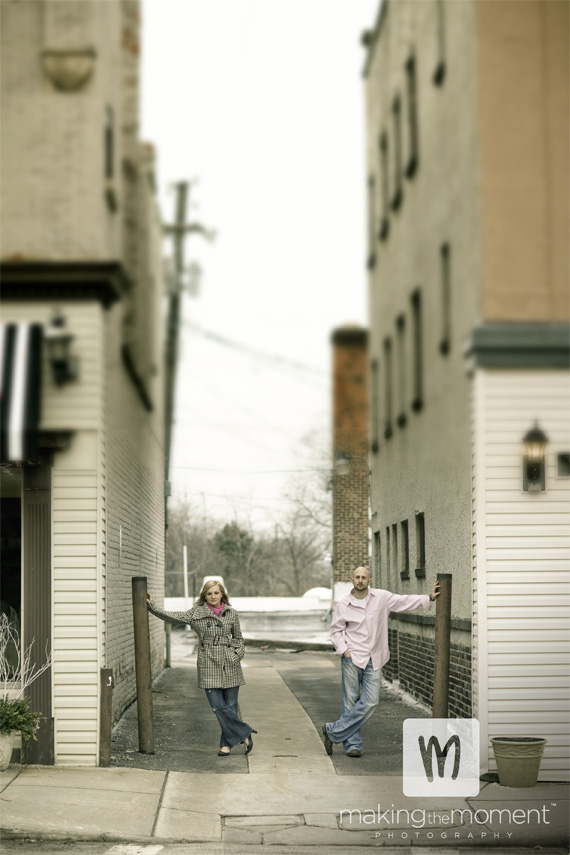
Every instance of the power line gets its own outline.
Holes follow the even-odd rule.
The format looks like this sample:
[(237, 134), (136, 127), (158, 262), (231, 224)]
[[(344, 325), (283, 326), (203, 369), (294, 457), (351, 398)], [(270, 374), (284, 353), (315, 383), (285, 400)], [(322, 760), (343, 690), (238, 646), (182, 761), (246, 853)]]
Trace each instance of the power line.
[(266, 351), (251, 347), (241, 342), (226, 337), (204, 328), (192, 321), (185, 320), (184, 325), (206, 338), (208, 338), (224, 346), (258, 357), (262, 357), (273, 362), (283, 364), (302, 372), (308, 372), (323, 377), (328, 377), (327, 372), (314, 366), (276, 354)]
[[(291, 371), (298, 373), (292, 377), (298, 382), (302, 382), (314, 388), (323, 389), (323, 380), (329, 379), (328, 373), (323, 370), (299, 361), (258, 349), (252, 348), (240, 342), (232, 340), (203, 328), (191, 321), (185, 319), (184, 326), (219, 345), (238, 351), (250, 357), (264, 360), (264, 367), (274, 368), (286, 372), (291, 379)], [(301, 376), (312, 373), (316, 377)]]

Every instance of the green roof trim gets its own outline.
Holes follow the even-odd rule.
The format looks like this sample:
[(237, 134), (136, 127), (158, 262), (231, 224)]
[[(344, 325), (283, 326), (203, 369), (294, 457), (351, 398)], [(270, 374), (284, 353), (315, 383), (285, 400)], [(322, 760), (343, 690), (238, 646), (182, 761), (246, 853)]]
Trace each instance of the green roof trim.
[(476, 367), (505, 368), (570, 368), (570, 324), (534, 323), (486, 323), (474, 328), (465, 350), (465, 355)]

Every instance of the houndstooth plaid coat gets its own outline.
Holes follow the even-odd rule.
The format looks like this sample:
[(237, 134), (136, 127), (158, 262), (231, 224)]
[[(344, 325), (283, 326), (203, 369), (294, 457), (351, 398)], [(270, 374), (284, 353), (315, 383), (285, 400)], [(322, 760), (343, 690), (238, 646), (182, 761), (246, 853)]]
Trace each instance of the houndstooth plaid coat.
[(239, 621), (238, 613), (230, 606), (226, 605), (219, 618), (210, 610), (207, 604), (202, 605), (196, 604), (188, 612), (167, 612), (157, 608), (151, 602), (147, 604), (149, 612), (166, 622), (189, 624), (199, 637), (197, 661), (198, 686), (205, 689), (214, 688), (228, 688), (243, 685), (245, 681), (240, 663), (245, 653), (245, 647)]

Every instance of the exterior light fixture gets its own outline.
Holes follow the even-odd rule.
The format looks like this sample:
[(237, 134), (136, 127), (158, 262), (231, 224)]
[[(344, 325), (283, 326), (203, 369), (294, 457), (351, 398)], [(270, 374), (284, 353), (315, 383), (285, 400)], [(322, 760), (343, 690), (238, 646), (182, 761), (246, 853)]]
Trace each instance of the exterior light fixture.
[(545, 449), (548, 439), (544, 432), (540, 429), (537, 422), (526, 434), (522, 439), (525, 445), (526, 453), (523, 466), (523, 490), (530, 492), (540, 492), (545, 490)]
[(45, 338), (54, 380), (58, 388), (77, 377), (77, 362), (70, 352), (70, 347), (75, 335), (66, 330), (66, 318), (57, 310), (45, 332)]

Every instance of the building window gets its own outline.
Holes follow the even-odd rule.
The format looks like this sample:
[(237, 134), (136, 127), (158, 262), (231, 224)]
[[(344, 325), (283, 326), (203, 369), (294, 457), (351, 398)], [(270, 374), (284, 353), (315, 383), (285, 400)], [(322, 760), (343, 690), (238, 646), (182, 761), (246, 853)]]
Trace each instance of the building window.
[(418, 117), (417, 104), (417, 86), (416, 63), (415, 57), (411, 55), (406, 64), (407, 93), (408, 105), (408, 140), (409, 144), (408, 159), (406, 166), (405, 174), (408, 179), (412, 178), (418, 169), (419, 153)]
[(113, 109), (110, 105), (106, 105), (105, 110), (104, 141), (104, 168), (105, 190), (105, 196), (108, 208), (113, 212), (117, 211), (118, 204), (114, 181), (115, 139), (114, 114)]
[(449, 244), (445, 243), (440, 248), (441, 301), (442, 336), (439, 347), (441, 354), (446, 355), (449, 353), (451, 345), (451, 290), (450, 267), (450, 249)]
[(386, 528), (386, 569), (387, 575), (386, 586), (389, 590), (391, 581), (391, 575), (390, 571), (391, 567), (391, 547), (390, 528), (388, 525)]
[(381, 201), (381, 219), (380, 224), (379, 239), (383, 241), (387, 239), (389, 232), (389, 169), (388, 146), (388, 140), (387, 136), (384, 132), (381, 136), (379, 145), (380, 159)]
[(392, 409), (393, 405), (392, 400), (393, 393), (392, 388), (392, 343), (390, 338), (386, 338), (384, 342), (384, 369), (385, 385), (384, 408), (386, 424), (384, 436), (388, 440), (392, 435)]
[(376, 261), (375, 250), (375, 224), (376, 220), (375, 199), (375, 180), (373, 176), (370, 176), (368, 180), (368, 202), (369, 236), (368, 240), (369, 244), (367, 267), (371, 270), (374, 266)]
[(562, 452), (557, 455), (557, 474), (558, 478), (570, 478), (570, 452)]
[(412, 409), (416, 412), (422, 409), (423, 403), (423, 379), (422, 310), (421, 294), (418, 288), (411, 296), (412, 318), (413, 356), (413, 390)]
[(409, 544), (408, 521), (406, 520), (401, 522), (401, 555), (402, 553), (400, 579), (409, 579)]
[(401, 427), (405, 426), (407, 420), (405, 412), (406, 410), (406, 399), (405, 382), (406, 378), (405, 339), (405, 315), (400, 315), (397, 320), (396, 324), (397, 336), (397, 356), (398, 378), (398, 409), (397, 424)]
[(381, 585), (381, 539), (380, 532), (376, 531), (374, 534), (374, 581), (375, 586), (380, 587)]
[(424, 513), (419, 513), (415, 515), (416, 533), (416, 564), (415, 573), (416, 577), (421, 578), (425, 577), (426, 573), (425, 552), (425, 522)]
[(400, 98), (398, 95), (394, 100), (392, 107), (394, 135), (394, 156), (393, 164), (394, 172), (393, 176), (394, 190), (391, 202), (391, 208), (396, 211), (400, 206), (403, 198), (402, 177), (402, 139), (401, 116), (401, 103)]
[(442, 86), (445, 79), (446, 72), (445, 29), (445, 4), (444, 0), (437, 0), (435, 12), (436, 14), (436, 24), (437, 56), (436, 65), (433, 75), (433, 83), (437, 86)]
[(393, 576), (396, 580), (399, 569), (398, 564), (398, 525), (393, 523), (392, 528), (392, 560)]
[(105, 161), (105, 179), (112, 180), (114, 176), (114, 118), (112, 106), (107, 105), (105, 109), (104, 153)]
[(373, 360), (371, 364), (371, 449), (372, 453), (376, 453), (379, 447), (379, 384), (378, 378), (379, 372), (378, 360)]

